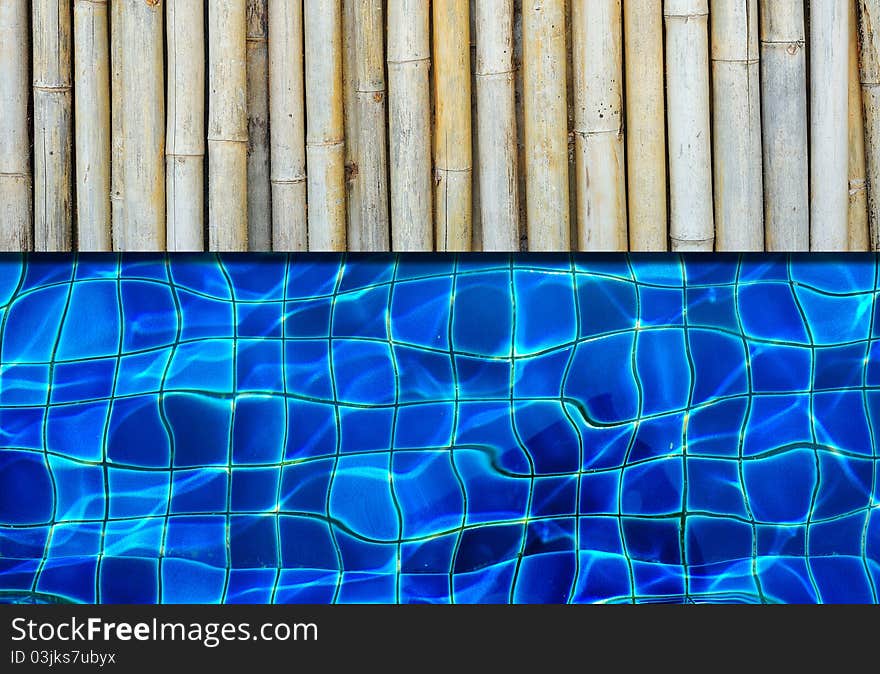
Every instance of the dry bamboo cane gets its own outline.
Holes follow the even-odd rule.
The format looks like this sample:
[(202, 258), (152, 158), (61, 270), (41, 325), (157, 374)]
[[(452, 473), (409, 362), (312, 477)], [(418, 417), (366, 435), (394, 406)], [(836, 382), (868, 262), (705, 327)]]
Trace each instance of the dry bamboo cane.
[(434, 143), (435, 187), (435, 240), (437, 251), (470, 251), (472, 235), (471, 79), (470, 68), (469, 4), (467, 0), (447, 0), (433, 3), (433, 16), (435, 135)]
[(169, 251), (204, 251), (204, 233), (205, 69), (204, 0), (174, 0), (166, 5), (168, 72), (167, 128), (166, 151), (167, 247)]
[(361, 0), (342, 0), (342, 18), (343, 104), (345, 155), (346, 224), (347, 246), (359, 245), (359, 239), (362, 228), (362, 187), (363, 181), (358, 163), (358, 151), (360, 136), (358, 131), (357, 96), (357, 65), (355, 7)]
[(429, 0), (388, 0), (387, 36), (389, 133), (391, 190), (390, 197), (392, 249), (396, 251), (429, 251), (433, 250), (430, 98), (429, 71), (430, 67)]
[(716, 246), (717, 251), (764, 251), (764, 235), (761, 124), (758, 22), (758, 0), (711, 0), (712, 70), (714, 123), (713, 127)]
[(868, 190), (871, 249), (875, 251), (880, 250), (880, 0), (860, 0), (860, 40), (861, 82), (864, 111)]
[(114, 0), (110, 4), (110, 49), (111, 71), (111, 196), (110, 200), (111, 216), (111, 234), (113, 251), (124, 251), (124, 218), (123, 177), (123, 155), (125, 145), (122, 124), (122, 75), (123, 69), (122, 2)]
[(36, 0), (32, 3), (33, 39), (34, 174), (34, 248), (38, 251), (69, 251), (72, 245), (73, 211), (72, 177), (73, 173), (73, 146), (71, 36), (71, 6), (66, 0)]
[(76, 0), (74, 4), (74, 56), (76, 183), (78, 249), (82, 251), (111, 251), (110, 186), (110, 67), (107, 0)]
[(517, 166), (517, 147), (513, 55), (513, 0), (478, 0), (475, 4), (476, 31), (476, 84), (479, 167), (480, 205), (482, 228), (482, 247), (484, 251), (512, 252), (519, 250), (519, 208)]
[(849, 11), (847, 5), (839, 0), (811, 0), (810, 4), (811, 156), (810, 170), (811, 222), (811, 251), (845, 251), (848, 246), (849, 183), (848, 178), (848, 109)]
[(472, 227), (471, 252), (483, 252), (483, 235), (480, 194), (481, 162), (479, 151), (478, 118), (476, 51), (476, 8), (475, 3), (469, 3), (469, 22), (471, 78), (471, 120), (472, 178)]
[(664, 89), (662, 0), (623, 0), (626, 77), (626, 129), (627, 139), (629, 244), (632, 251), (666, 251), (668, 243), (666, 202), (667, 196), (665, 99)]
[(357, 0), (354, 6), (356, 61), (356, 95), (358, 124), (357, 163), (360, 180), (361, 216), (360, 229), (349, 229), (349, 251), (387, 251), (390, 245), (389, 232), (386, 127), (386, 91), (384, 69), (384, 29), (382, 0)]
[(208, 71), (209, 83), (207, 144), (208, 156), (208, 188), (209, 246), (211, 251), (246, 251), (248, 247), (247, 168), (248, 130), (246, 71), (246, 0), (208, 0)]
[(569, 251), (571, 246), (568, 163), (565, 20), (565, 4), (563, 0), (547, 0), (541, 3), (529, 3), (523, 7), (523, 30), (524, 132), (526, 148), (526, 196), (529, 251)]
[(627, 247), (627, 221), (623, 121), (623, 58), (621, 0), (574, 0), (572, 7), (573, 25), (573, 56), (575, 79), (575, 137), (576, 145), (578, 248), (584, 251), (625, 251)]
[(342, 77), (342, 23), (341, 2), (325, 3), (318, 0), (304, 0), (306, 113), (307, 125), (306, 151), (308, 172), (308, 227), (309, 249), (313, 251), (344, 251), (346, 246), (345, 182), (345, 161)]
[(804, 5), (803, 0), (775, 0), (771, 2), (760, 2), (762, 109), (765, 232), (766, 250), (773, 252), (809, 251), (809, 196), (807, 98)]
[(28, 0), (7, 0), (0, 3), (0, 252), (17, 252), (31, 250), (32, 244), (31, 168), (28, 114), (29, 94), (29, 50), (30, 46)]
[(151, 4), (138, 0), (126, 0), (122, 10), (122, 41), (123, 57), (121, 117), (124, 138), (122, 178), (122, 190), (124, 201), (124, 250), (129, 251), (161, 251), (166, 247), (164, 146), (165, 134), (164, 47), (163, 34), (164, 10), (161, 1)]
[(709, 101), (708, 34), (708, 0), (667, 0), (664, 5), (666, 29), (670, 203), (670, 238), (673, 251), (713, 251), (714, 233)]
[(865, 129), (859, 67), (859, 32), (856, 2), (849, 2), (849, 32), (848, 128), (849, 148), (849, 207), (848, 230), (848, 251), (869, 251), (868, 199), (866, 174)]
[(303, 30), (302, 3), (285, 0), (269, 0), (269, 59), (271, 135), (272, 221), (273, 249), (277, 251), (306, 251), (308, 242), (306, 207), (305, 126), (303, 90)]
[(272, 246), (269, 129), (268, 48), (268, 15), (267, 0), (248, 0), (247, 9), (246, 65), (247, 71), (248, 145), (247, 178), (248, 248), (252, 251), (270, 251)]

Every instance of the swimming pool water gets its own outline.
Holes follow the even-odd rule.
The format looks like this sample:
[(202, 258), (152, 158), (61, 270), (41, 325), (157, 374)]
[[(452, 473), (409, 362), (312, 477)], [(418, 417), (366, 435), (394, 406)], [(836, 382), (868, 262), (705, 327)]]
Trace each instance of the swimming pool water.
[(880, 320), (877, 316), (878, 257), (780, 256), (154, 256), (0, 257), (0, 592), (7, 600), (102, 602), (646, 602), (653, 601), (876, 602), (880, 575), (880, 491), (877, 437), (880, 432)]

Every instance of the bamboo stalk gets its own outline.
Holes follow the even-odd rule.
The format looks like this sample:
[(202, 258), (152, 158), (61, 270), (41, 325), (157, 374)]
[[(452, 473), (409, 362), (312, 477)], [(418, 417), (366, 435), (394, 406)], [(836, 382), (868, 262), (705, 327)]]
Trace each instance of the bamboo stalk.
[(859, 60), (859, 29), (857, 2), (849, 2), (849, 49), (848, 112), (849, 178), (848, 251), (866, 251), (870, 249), (870, 241), (868, 215), (868, 199), (866, 173), (865, 134)]
[(861, 82), (864, 113), (869, 211), (871, 250), (880, 251), (880, 0), (860, 0), (860, 48)]
[(272, 246), (269, 129), (270, 124), (269, 107), (268, 61), (268, 13), (267, 0), (248, 0), (246, 50), (248, 126), (247, 177), (248, 249), (252, 251), (270, 251)]
[(166, 247), (164, 147), (165, 133), (164, 63), (163, 29), (164, 9), (160, 0), (152, 4), (138, 0), (126, 0), (121, 14), (123, 46), (121, 119), (124, 136), (122, 186), (124, 202), (124, 250), (129, 251), (161, 251)]
[(357, 67), (355, 7), (361, 0), (342, 0), (342, 34), (343, 110), (345, 149), (346, 230), (348, 246), (359, 245), (359, 239), (362, 228), (362, 187), (363, 181), (358, 163), (358, 149), (360, 138), (358, 130), (357, 97)]
[(38, 251), (70, 251), (72, 244), (73, 216), (73, 152), (72, 141), (73, 131), (71, 47), (71, 4), (63, 0), (35, 0), (32, 4), (33, 43), (34, 169), (34, 248)]
[(122, 80), (123, 66), (122, 7), (123, 3), (117, 0), (110, 3), (110, 49), (111, 71), (111, 195), (110, 199), (111, 217), (111, 234), (113, 251), (124, 251), (124, 210), (123, 187), (123, 157), (125, 145), (122, 124)]
[(515, 106), (513, 48), (513, 0), (478, 0), (475, 4), (477, 129), (479, 165), (480, 210), (482, 226), (482, 247), (484, 251), (516, 252), (519, 248), (519, 207), (517, 167), (517, 132)]
[(666, 135), (663, 52), (663, 23), (662, 0), (623, 0), (626, 77), (626, 118), (628, 181), (628, 215), (630, 248), (634, 251), (665, 251), (667, 247), (667, 211)]
[(273, 249), (277, 251), (306, 251), (308, 244), (306, 198), (305, 131), (303, 76), (303, 28), (302, 3), (285, 0), (269, 0), (269, 38), (270, 118), (272, 122), (271, 142), (272, 221)]
[(387, 34), (389, 137), (391, 190), (390, 197), (392, 249), (396, 251), (429, 251), (433, 250), (430, 95), (429, 72), (431, 62), (429, 26), (430, 17), (429, 0), (388, 0)]
[(111, 251), (110, 188), (110, 68), (107, 1), (103, 0), (75, 0), (73, 12), (74, 26), (74, 63), (77, 229), (78, 249), (82, 251)]
[(28, 110), (29, 96), (30, 46), (28, 4), (27, 0), (0, 1), (0, 252), (18, 252), (32, 249), (32, 214), (31, 191), (32, 186)]
[(762, 112), (765, 229), (766, 249), (772, 252), (794, 252), (809, 250), (809, 192), (808, 155), (807, 96), (804, 6), (803, 0), (777, 0), (760, 3)]
[(711, 0), (712, 70), (714, 123), (713, 127), (716, 247), (720, 251), (764, 251), (764, 236), (761, 125), (758, 21), (758, 0)]
[(247, 162), (248, 136), (246, 57), (246, 0), (208, 0), (208, 69), (209, 85), (207, 145), (208, 155), (208, 184), (209, 248), (214, 251), (246, 251), (248, 247)]
[(627, 222), (623, 119), (623, 58), (621, 0), (575, 0), (572, 6), (573, 26), (573, 56), (575, 80), (575, 139), (576, 145), (578, 248), (584, 251), (625, 251), (627, 247)]
[(712, 251), (714, 246), (714, 230), (709, 101), (708, 34), (708, 0), (667, 0), (665, 4), (668, 123), (670, 212), (670, 238), (673, 251)]
[(169, 251), (204, 251), (204, 233), (205, 72), (204, 0), (176, 0), (166, 5), (168, 72), (167, 134), (166, 151), (167, 247)]
[(476, 38), (477, 34), (476, 21), (476, 3), (472, 1), (469, 5), (469, 33), (470, 39), (469, 50), (471, 96), (470, 107), (471, 120), (472, 182), (471, 248), (471, 252), (483, 252), (483, 234), (480, 193), (480, 181), (482, 177), (480, 168), (481, 162), (479, 150), (477, 85), (477, 51)]
[(306, 113), (307, 125), (306, 151), (308, 172), (308, 227), (309, 249), (313, 251), (343, 251), (346, 246), (345, 178), (345, 152), (343, 131), (342, 52), (342, 16), (340, 2), (326, 3), (317, 0), (304, 0)]
[(524, 133), (526, 148), (526, 196), (529, 251), (568, 251), (571, 247), (569, 198), (566, 78), (565, 9), (563, 0), (548, 0), (542, 3), (529, 3), (523, 6)]
[(435, 238), (437, 251), (467, 251), (471, 249), (472, 231), (472, 197), (471, 94), (469, 36), (469, 8), (467, 0), (447, 0), (433, 3), (433, 18), (435, 135), (434, 139), (435, 193)]
[(811, 251), (845, 251), (848, 246), (849, 185), (848, 176), (848, 104), (849, 11), (846, 4), (837, 0), (811, 0), (810, 5), (811, 157)]

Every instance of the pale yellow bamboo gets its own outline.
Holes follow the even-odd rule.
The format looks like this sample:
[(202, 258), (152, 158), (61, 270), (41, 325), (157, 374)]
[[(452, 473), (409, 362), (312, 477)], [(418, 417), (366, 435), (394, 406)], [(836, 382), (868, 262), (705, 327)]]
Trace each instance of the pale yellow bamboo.
[(343, 83), (342, 87), (345, 149), (346, 230), (347, 246), (359, 245), (361, 232), (363, 227), (362, 208), (362, 196), (363, 178), (358, 164), (360, 136), (358, 129), (357, 74), (358, 64), (355, 9), (361, 0), (342, 0), (342, 61)]
[(472, 181), (471, 252), (479, 252), (483, 250), (482, 242), (483, 236), (480, 194), (481, 188), (480, 183), (482, 179), (481, 172), (481, 162), (479, 149), (479, 126), (477, 96), (477, 69), (476, 36), (477, 32), (476, 21), (476, 2), (469, 2), (470, 63), (471, 67), (471, 130), (472, 167)]
[(435, 129), (434, 138), (435, 196), (435, 241), (437, 251), (467, 251), (471, 249), (472, 228), (471, 82), (469, 40), (469, 9), (467, 0), (448, 0), (433, 3), (433, 32)]
[(308, 244), (306, 204), (305, 125), (303, 90), (303, 28), (302, 3), (285, 0), (269, 0), (269, 60), (271, 133), (272, 219), (273, 249), (277, 251), (305, 251)]
[(113, 251), (124, 251), (124, 234), (123, 159), (125, 145), (122, 124), (122, 84), (123, 62), (122, 9), (123, 3), (117, 0), (110, 3), (110, 48), (111, 70), (111, 203), (111, 234)]
[(0, 3), (0, 252), (18, 252), (32, 249), (31, 165), (28, 112), (30, 93), (29, 81), (30, 63), (30, 32), (27, 0), (7, 0)]
[(861, 252), (870, 250), (870, 241), (868, 217), (868, 200), (866, 174), (865, 131), (859, 61), (859, 31), (857, 2), (849, 2), (850, 7), (849, 16), (849, 70), (848, 93), (849, 186), (848, 251)]
[(626, 130), (628, 181), (628, 225), (630, 249), (634, 251), (666, 251), (668, 243), (666, 202), (667, 196), (666, 137), (663, 48), (663, 23), (662, 0), (623, 0), (626, 77)]
[(861, 81), (864, 112), (869, 211), (870, 239), (872, 250), (876, 251), (880, 250), (880, 0), (860, 0), (860, 43)]
[(539, 3), (528, 2), (523, 5), (523, 55), (524, 131), (526, 159), (526, 192), (528, 239), (529, 251), (568, 251), (571, 247), (569, 189), (566, 76), (565, 9), (563, 0), (547, 0)]
[(572, 6), (574, 72), (575, 76), (575, 140), (576, 144), (578, 248), (583, 251), (626, 251), (628, 246), (627, 225), (625, 159), (623, 123), (623, 54), (621, 0), (574, 0)]
[(389, 96), (388, 105), (390, 152), (390, 200), (392, 249), (396, 251), (429, 251), (433, 249), (430, 96), (429, 71), (431, 62), (429, 26), (430, 18), (430, 0), (388, 0), (387, 41), (388, 79)]
[(207, 145), (208, 155), (208, 186), (209, 248), (216, 251), (246, 251), (248, 247), (247, 167), (248, 129), (246, 69), (246, 0), (208, 0), (208, 73), (209, 81)]
[(71, 35), (71, 4), (65, 0), (36, 0), (32, 3), (33, 57), (34, 163), (34, 248), (38, 251), (70, 251), (72, 244), (73, 216), (73, 135)]
[(252, 251), (270, 251), (272, 246), (271, 217), (270, 153), (269, 142), (270, 129), (268, 67), (268, 11), (267, 0), (247, 0), (247, 42), (246, 47), (248, 126), (247, 198), (248, 212), (248, 249)]
[(308, 172), (308, 225), (309, 249), (313, 251), (343, 251), (346, 246), (345, 178), (345, 160), (342, 80), (342, 10), (340, 2), (327, 3), (316, 0), (304, 0), (306, 118), (307, 124), (306, 152)]

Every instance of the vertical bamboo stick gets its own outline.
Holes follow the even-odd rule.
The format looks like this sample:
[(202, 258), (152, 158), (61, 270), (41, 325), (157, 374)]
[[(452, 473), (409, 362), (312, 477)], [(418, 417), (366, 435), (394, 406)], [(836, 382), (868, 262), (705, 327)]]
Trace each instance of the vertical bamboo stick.
[(775, 0), (771, 2), (760, 2), (762, 109), (765, 233), (766, 250), (773, 252), (809, 251), (809, 196), (807, 98), (804, 0)]
[(246, 251), (248, 247), (247, 164), (248, 129), (246, 71), (246, 0), (208, 0), (208, 71), (209, 83), (207, 147), (208, 153), (208, 184), (209, 248), (216, 251)]
[(434, 156), (435, 172), (435, 238), (438, 251), (469, 251), (472, 235), (472, 188), (470, 55), (469, 50), (469, 8), (467, 0), (446, 0), (433, 3), (434, 88), (435, 122)]
[(341, 2), (325, 3), (318, 0), (304, 0), (306, 113), (307, 125), (306, 151), (308, 171), (308, 227), (309, 249), (315, 251), (343, 251), (346, 245), (345, 188), (345, 153), (343, 133), (342, 50), (342, 23)]
[(526, 194), (529, 249), (533, 251), (569, 251), (571, 246), (569, 198), (566, 78), (565, 9), (563, 0), (547, 0), (540, 3), (529, 2), (523, 6), (524, 131), (526, 147)]
[(574, 0), (572, 7), (573, 37), (573, 57), (575, 80), (575, 138), (576, 144), (578, 248), (585, 251), (625, 251), (627, 247), (627, 223), (623, 120), (623, 58), (621, 0)]
[(71, 6), (64, 0), (35, 0), (32, 4), (33, 44), (34, 168), (34, 246), (36, 251), (69, 251), (72, 245), (73, 213), (72, 175), (73, 171), (73, 154), (72, 139), (73, 131), (71, 47)]
[(475, 4), (476, 32), (476, 83), (480, 200), (482, 228), (482, 247), (484, 251), (517, 251), (519, 247), (519, 208), (517, 168), (517, 140), (514, 85), (513, 48), (513, 0), (478, 0)]
[(666, 35), (670, 201), (670, 238), (673, 251), (713, 251), (714, 232), (709, 100), (708, 0), (666, 0), (664, 7)]
[(168, 94), (167, 109), (166, 175), (167, 247), (169, 251), (200, 251), (204, 249), (204, 233), (205, 68), (204, 0), (175, 0), (166, 4), (168, 70), (167, 83)]
[(124, 202), (124, 248), (128, 251), (163, 251), (166, 244), (164, 148), (165, 132), (164, 59), (163, 25), (164, 9), (160, 0), (152, 4), (137, 0), (125, 0), (122, 10), (122, 105), (121, 115), (124, 140), (122, 186)]
[(849, 11), (846, 3), (835, 0), (810, 0), (811, 158), (811, 251), (842, 251), (848, 248), (849, 187), (848, 182), (848, 107)]
[(110, 188), (110, 68), (107, 0), (75, 0), (73, 13), (74, 25), (74, 62), (77, 228), (78, 249), (82, 251), (111, 251)]
[(623, 0), (626, 77), (626, 127), (627, 139), (629, 244), (632, 251), (665, 251), (667, 247), (667, 212), (666, 133), (663, 56), (663, 23), (662, 0)]
[(285, 0), (269, 0), (269, 36), (270, 118), (273, 122), (271, 135), (272, 220), (273, 249), (277, 251), (305, 251), (308, 243), (306, 206), (305, 124), (303, 90), (303, 28), (302, 3)]
[(361, 0), (342, 0), (342, 39), (343, 107), (345, 150), (346, 233), (348, 247), (359, 246), (362, 227), (362, 190), (363, 180), (358, 162), (358, 151), (360, 136), (358, 131), (357, 74), (358, 63), (356, 39), (355, 7)]
[(876, 251), (880, 250), (880, 0), (860, 0), (860, 43), (861, 80), (865, 127), (869, 210), (870, 237), (872, 250)]
[(17, 252), (30, 250), (32, 246), (31, 168), (28, 111), (29, 95), (30, 50), (28, 0), (0, 1), (0, 252)]
[(357, 163), (361, 184), (361, 221), (359, 229), (349, 229), (349, 251), (387, 251), (390, 245), (389, 232), (387, 168), (386, 117), (386, 92), (384, 68), (384, 29), (382, 0), (357, 0), (354, 7), (356, 55), (357, 53), (356, 89), (358, 128)]
[(476, 2), (470, 2), (469, 7), (469, 24), (470, 46), (469, 60), (471, 71), (471, 116), (472, 182), (471, 248), (471, 252), (483, 252), (482, 242), (483, 236), (480, 194), (481, 166), (479, 151), (477, 86), (476, 19)]
[(272, 242), (269, 130), (268, 47), (268, 13), (267, 0), (247, 0), (247, 28), (246, 51), (248, 127), (247, 174), (248, 245), (250, 251), (270, 251)]
[(111, 70), (111, 199), (111, 234), (113, 251), (121, 251), (125, 249), (124, 240), (123, 156), (125, 145), (122, 124), (122, 86), (123, 60), (122, 9), (123, 3), (118, 0), (110, 2), (110, 48)]
[(712, 71), (714, 123), (713, 127), (716, 247), (720, 251), (764, 251), (764, 235), (758, 19), (758, 0), (711, 0)]
[(429, 28), (430, 16), (429, 0), (388, 0), (387, 47), (389, 103), (390, 174), (391, 182), (390, 199), (392, 242), (392, 249), (396, 251), (429, 251), (433, 249), (430, 106), (429, 70), (431, 61)]
[(856, 2), (849, 2), (849, 70), (848, 93), (849, 196), (848, 251), (869, 251), (868, 199), (866, 175), (865, 132), (861, 86), (860, 81), (858, 8)]

